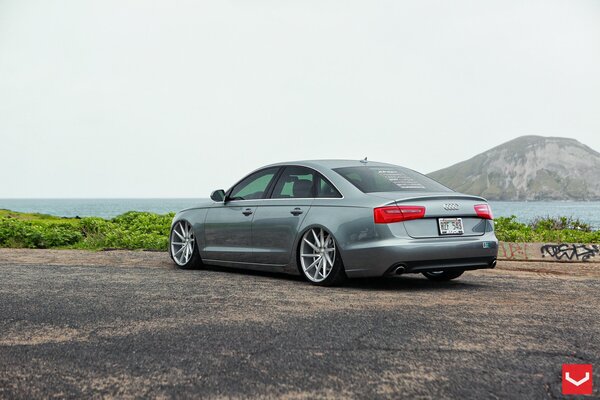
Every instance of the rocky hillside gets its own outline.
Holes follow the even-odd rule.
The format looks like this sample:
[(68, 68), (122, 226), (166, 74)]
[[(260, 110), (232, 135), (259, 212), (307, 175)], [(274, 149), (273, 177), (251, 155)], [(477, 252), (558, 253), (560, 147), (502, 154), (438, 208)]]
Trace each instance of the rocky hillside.
[(600, 200), (600, 154), (592, 149), (573, 139), (553, 137), (523, 136), (491, 149), (472, 158), (428, 175), (456, 191), (483, 196), (490, 200)]

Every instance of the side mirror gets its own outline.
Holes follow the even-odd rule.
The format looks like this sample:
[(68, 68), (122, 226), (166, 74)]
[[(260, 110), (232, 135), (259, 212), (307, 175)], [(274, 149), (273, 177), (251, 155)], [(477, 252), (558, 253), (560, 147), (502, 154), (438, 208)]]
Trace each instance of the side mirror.
[(216, 190), (212, 192), (210, 196), (211, 200), (215, 201), (216, 202), (223, 202), (225, 198), (225, 194), (224, 190), (220, 189), (221, 190)]

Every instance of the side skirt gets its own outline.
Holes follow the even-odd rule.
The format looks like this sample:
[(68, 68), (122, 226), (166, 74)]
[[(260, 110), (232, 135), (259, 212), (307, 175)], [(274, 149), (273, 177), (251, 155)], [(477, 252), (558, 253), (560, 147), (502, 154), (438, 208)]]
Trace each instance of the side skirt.
[(285, 273), (297, 275), (299, 272), (294, 273), (292, 269), (287, 265), (261, 264), (257, 264), (253, 263), (243, 262), (223, 261), (219, 260), (203, 259), (204, 264), (233, 268), (261, 271)]

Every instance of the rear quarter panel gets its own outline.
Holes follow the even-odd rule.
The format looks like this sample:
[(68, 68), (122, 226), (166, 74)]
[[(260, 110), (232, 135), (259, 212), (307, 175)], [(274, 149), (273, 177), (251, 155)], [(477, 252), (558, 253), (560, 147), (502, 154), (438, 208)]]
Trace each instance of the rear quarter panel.
[(344, 253), (346, 249), (358, 246), (366, 246), (371, 242), (375, 241), (378, 237), (373, 220), (373, 211), (372, 207), (368, 207), (356, 205), (345, 205), (339, 198), (337, 202), (332, 199), (315, 199), (315, 200), (299, 231), (297, 239), (295, 243), (294, 250), (293, 265), (297, 266), (297, 250), (303, 234), (309, 229), (315, 227), (323, 227), (333, 235), (337, 243), (338, 251), (347, 267), (351, 267), (352, 261), (344, 259)]

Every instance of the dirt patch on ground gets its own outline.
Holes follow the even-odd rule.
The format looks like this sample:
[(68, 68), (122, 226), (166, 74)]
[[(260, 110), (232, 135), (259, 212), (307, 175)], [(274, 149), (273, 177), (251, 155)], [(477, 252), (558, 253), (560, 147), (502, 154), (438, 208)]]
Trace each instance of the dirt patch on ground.
[(512, 272), (521, 272), (537, 274), (559, 275), (567, 277), (590, 278), (596, 278), (600, 277), (600, 264), (596, 263), (561, 263), (553, 262), (531, 261), (499, 261), (496, 269)]
[(55, 343), (68, 342), (76, 339), (81, 333), (76, 329), (62, 327), (58, 327), (50, 325), (32, 327), (29, 329), (22, 329), (22, 327), (16, 324), (0, 336), (0, 346), (31, 345), (37, 345), (49, 343)]
[(2, 248), (0, 251), (0, 264), (25, 265), (62, 265), (95, 266), (136, 267), (138, 266), (162, 268), (172, 265), (171, 260), (167, 252), (138, 251), (117, 250), (111, 251), (64, 250), (36, 249), (12, 249)]
[[(133, 251), (122, 250), (106, 251), (64, 250), (30, 249), (0, 249), (0, 264), (13, 265), (31, 265), (96, 266), (162, 268), (175, 268), (167, 252)], [(600, 263), (563, 263), (539, 261), (516, 261), (500, 260), (496, 269), (518, 273), (521, 272), (535, 274), (562, 275), (566, 277), (583, 278), (600, 277)]]

